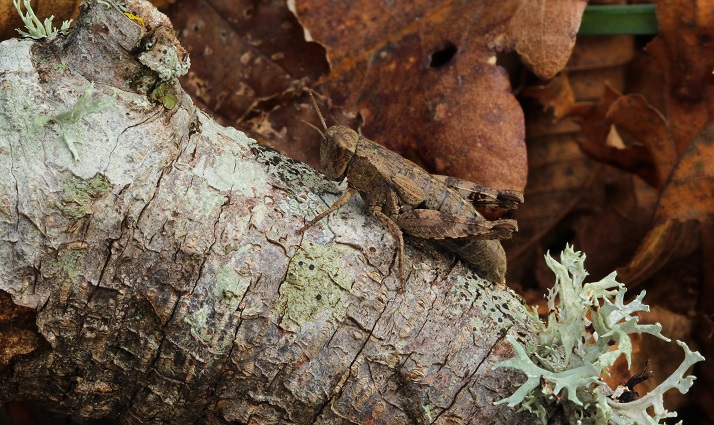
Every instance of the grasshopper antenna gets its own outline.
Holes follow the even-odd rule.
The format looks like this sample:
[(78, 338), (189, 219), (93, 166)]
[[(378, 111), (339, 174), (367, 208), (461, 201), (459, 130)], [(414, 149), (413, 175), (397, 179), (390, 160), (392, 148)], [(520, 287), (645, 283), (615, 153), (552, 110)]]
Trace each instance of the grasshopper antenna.
[(312, 100), (313, 105), (315, 109), (323, 127), (326, 131), (328, 128), (326, 122), (321, 113), (316, 101), (312, 92), (312, 90), (308, 89), (308, 92)]
[(321, 136), (323, 138), (325, 137), (324, 133), (317, 127), (314, 125), (304, 120), (300, 120), (302, 123), (316, 130)]

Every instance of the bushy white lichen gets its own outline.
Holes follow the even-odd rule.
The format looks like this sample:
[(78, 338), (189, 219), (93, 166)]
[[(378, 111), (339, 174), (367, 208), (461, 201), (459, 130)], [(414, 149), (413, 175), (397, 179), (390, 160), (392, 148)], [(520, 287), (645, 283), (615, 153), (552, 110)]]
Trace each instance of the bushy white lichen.
[[(23, 0), (22, 6), (19, 0), (13, 0), (13, 3), (19, 14), (27, 30), (16, 29), (22, 36), (37, 39), (43, 39), (55, 34), (58, 32), (65, 33), (69, 28), (72, 20), (64, 21), (63, 22), (60, 29), (53, 28), (52, 25), (53, 15), (45, 19), (44, 23), (39, 20), (32, 9), (30, 0)], [(23, 13), (22, 8), (23, 4), (27, 12)]]
[(66, 111), (53, 116), (40, 116), (35, 119), (35, 128), (37, 129), (42, 127), (50, 121), (56, 122), (59, 126), (64, 140), (74, 159), (79, 161), (79, 154), (76, 148), (76, 144), (83, 143), (79, 140), (76, 140), (68, 134), (67, 127), (76, 123), (80, 120), (88, 115), (100, 112), (108, 108), (114, 101), (114, 97), (104, 97), (97, 99), (92, 98), (94, 91), (94, 85), (92, 81), (88, 86), (72, 108)]
[[(661, 324), (638, 324), (638, 318), (634, 314), (639, 311), (649, 311), (649, 307), (642, 303), (645, 290), (629, 303), (624, 303), (625, 285), (616, 281), (614, 272), (598, 282), (584, 283), (587, 273), (584, 267), (585, 256), (568, 245), (562, 254), (560, 263), (546, 254), (546, 262), (556, 276), (556, 282), (547, 295), (549, 313), (545, 322), (541, 321), (535, 308), (531, 312), (540, 338), (538, 342), (522, 344), (513, 337), (507, 337), (515, 350), (515, 357), (497, 364), (493, 368), (509, 367), (521, 370), (528, 378), (513, 395), (496, 403), (519, 406), (538, 415), (545, 425), (547, 418), (547, 407), (550, 403), (561, 402), (572, 423), (587, 424), (660, 424), (663, 419), (676, 416), (676, 412), (668, 412), (663, 405), (663, 393), (675, 387), (682, 393), (686, 393), (696, 377), (684, 375), (690, 366), (705, 359), (697, 352), (692, 352), (684, 342), (676, 341), (684, 349), (685, 359), (674, 373), (657, 387), (641, 398), (630, 402), (620, 402), (608, 396), (614, 392), (601, 379), (620, 355), (624, 356), (630, 366), (632, 348), (630, 334), (647, 333), (669, 342), (660, 332)], [(652, 406), (652, 416), (647, 412)]]

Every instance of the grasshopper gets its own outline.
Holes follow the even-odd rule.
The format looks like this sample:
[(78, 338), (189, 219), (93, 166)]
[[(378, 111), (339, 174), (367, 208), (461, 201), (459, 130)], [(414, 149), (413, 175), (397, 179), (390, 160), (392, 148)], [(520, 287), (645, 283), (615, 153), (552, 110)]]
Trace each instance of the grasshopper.
[(479, 275), (489, 280), (500, 283), (505, 282), (506, 262), (505, 253), (498, 239), (509, 238), (517, 229), (516, 221), (510, 219), (486, 220), (474, 207), (515, 209), (523, 200), (522, 193), (517, 191), (500, 191), (457, 178), (432, 175), (414, 163), (362, 136), (352, 129), (341, 124), (328, 127), (310, 90), (313, 105), (325, 131), (306, 123), (321, 134), (320, 161), (322, 172), (327, 179), (339, 182), (347, 178), (348, 189), (335, 203), (304, 226), (299, 232), (303, 232), (330, 214), (343, 206), (355, 195), (359, 193), (371, 212), (397, 241), (400, 282), (404, 283), (403, 262), (404, 242), (402, 232), (418, 238), (435, 240), (472, 266)]

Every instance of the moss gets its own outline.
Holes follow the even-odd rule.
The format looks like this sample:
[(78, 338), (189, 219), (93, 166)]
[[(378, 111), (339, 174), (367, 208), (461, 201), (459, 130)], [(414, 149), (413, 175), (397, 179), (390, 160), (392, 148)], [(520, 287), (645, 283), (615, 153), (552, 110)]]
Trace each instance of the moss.
[(67, 217), (74, 219), (79, 219), (91, 213), (91, 207), (94, 199), (99, 198), (113, 187), (106, 177), (100, 174), (96, 174), (91, 179), (85, 180), (71, 174), (65, 181), (62, 186), (63, 191), (59, 201), (56, 202), (57, 208)]
[[(82, 259), (86, 256), (86, 245), (80, 244), (75, 244), (75, 246), (67, 246), (60, 249), (53, 260), (43, 262), (49, 266), (45, 269), (43, 266), (43, 274), (47, 277), (60, 282), (67, 281), (72, 283), (69, 288), (75, 287), (81, 284), (79, 280), (83, 269), (80, 263)], [(61, 285), (67, 288), (67, 285)]]
[(178, 98), (174, 92), (173, 87), (165, 82), (161, 82), (149, 95), (149, 99), (155, 102), (161, 103), (164, 107), (169, 110), (174, 108), (178, 102)]

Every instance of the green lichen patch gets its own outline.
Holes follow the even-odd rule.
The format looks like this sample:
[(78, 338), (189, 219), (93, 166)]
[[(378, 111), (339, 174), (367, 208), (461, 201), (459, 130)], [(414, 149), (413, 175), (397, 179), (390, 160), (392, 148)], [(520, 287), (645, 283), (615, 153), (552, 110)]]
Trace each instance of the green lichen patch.
[(183, 49), (169, 29), (160, 27), (143, 42), (143, 48), (146, 50), (138, 56), (138, 60), (148, 68), (156, 72), (160, 81), (169, 81), (185, 75), (190, 67), (190, 61), (187, 52)]
[[(42, 261), (42, 275), (47, 278), (58, 283), (63, 288), (62, 291), (63, 296), (68, 297), (74, 293), (79, 292), (84, 285), (82, 274), (84, 267), (82, 261), (86, 255), (86, 244), (78, 243), (71, 243), (59, 249), (56, 254), (49, 256)], [(69, 282), (67, 285), (61, 282)]]
[(354, 278), (346, 271), (346, 267), (342, 263), (342, 259), (351, 257), (354, 249), (338, 244), (332, 244), (324, 245), (307, 241), (296, 253), (292, 259), (288, 270), (286, 280), (281, 287), (279, 297), (277, 301), (276, 308), (282, 317), (282, 327), (288, 329), (309, 327), (319, 321), (323, 327), (325, 322), (330, 322), (343, 316), (347, 307), (346, 299)]
[(79, 219), (91, 213), (91, 207), (94, 200), (98, 198), (111, 189), (112, 185), (104, 175), (98, 174), (87, 180), (82, 179), (74, 175), (70, 174), (62, 185), (62, 192), (60, 198), (56, 203), (57, 208), (67, 217), (74, 219)]
[(251, 277), (239, 275), (232, 267), (225, 267), (218, 272), (216, 276), (215, 285), (213, 286), (214, 294), (218, 296), (218, 301), (221, 306), (228, 311), (234, 312), (238, 310), (238, 306), (244, 295), (250, 285), (251, 281)]

